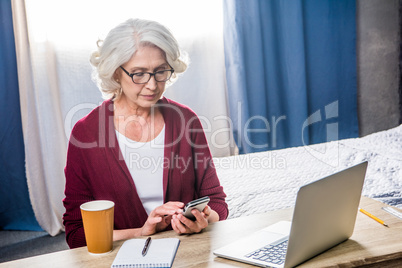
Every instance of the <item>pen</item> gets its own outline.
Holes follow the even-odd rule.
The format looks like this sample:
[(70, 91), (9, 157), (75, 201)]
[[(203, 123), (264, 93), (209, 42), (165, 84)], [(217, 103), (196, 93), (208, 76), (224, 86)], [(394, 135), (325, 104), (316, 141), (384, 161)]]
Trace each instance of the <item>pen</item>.
[(148, 237), (145, 242), (144, 249), (143, 247), (142, 253), (143, 258), (147, 253), (148, 250), (150, 246), (151, 241), (151, 237)]
[(383, 225), (387, 227), (389, 227), (384, 221), (380, 219), (373, 215), (361, 208), (359, 208), (359, 211), (371, 218)]

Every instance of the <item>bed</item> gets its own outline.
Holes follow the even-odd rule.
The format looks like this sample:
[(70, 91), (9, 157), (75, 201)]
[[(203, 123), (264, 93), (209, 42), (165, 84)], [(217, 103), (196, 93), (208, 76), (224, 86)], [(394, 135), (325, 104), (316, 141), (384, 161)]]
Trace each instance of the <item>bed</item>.
[(336, 141), (308, 146), (299, 147), (213, 159), (221, 182), (227, 195), (227, 201), (229, 208), (229, 219), (247, 215), (291, 207), (294, 205), (298, 189), (303, 185), (367, 160), (369, 163), (362, 195), (381, 201), (386, 204), (402, 208), (402, 124), (398, 127), (359, 138)]

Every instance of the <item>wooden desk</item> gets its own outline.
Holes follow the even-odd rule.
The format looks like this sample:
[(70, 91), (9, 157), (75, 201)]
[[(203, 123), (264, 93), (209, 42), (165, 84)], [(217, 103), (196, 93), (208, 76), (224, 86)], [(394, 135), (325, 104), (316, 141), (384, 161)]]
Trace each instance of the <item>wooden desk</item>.
[[(402, 221), (384, 211), (380, 208), (385, 205), (379, 202), (363, 197), (361, 201), (361, 207), (382, 219), (388, 224), (389, 228), (385, 227), (363, 214), (358, 213), (354, 234), (350, 239), (339, 245), (304, 263), (299, 267), (355, 267), (359, 266), (372, 267), (402, 267)], [(268, 213), (233, 219), (212, 224), (200, 234), (180, 236), (181, 243), (174, 262), (173, 267), (256, 267), (253, 266), (217, 257), (213, 255), (212, 251), (250, 233), (263, 228), (279, 220), (290, 220), (292, 215), (292, 208)], [(100, 256), (90, 255), (85, 247), (42, 255), (0, 264), (0, 268), (5, 267), (94, 267), (110, 267), (123, 241), (114, 242), (114, 249), (111, 253)], [(159, 238), (177, 236), (172, 230), (154, 235), (153, 238)]]

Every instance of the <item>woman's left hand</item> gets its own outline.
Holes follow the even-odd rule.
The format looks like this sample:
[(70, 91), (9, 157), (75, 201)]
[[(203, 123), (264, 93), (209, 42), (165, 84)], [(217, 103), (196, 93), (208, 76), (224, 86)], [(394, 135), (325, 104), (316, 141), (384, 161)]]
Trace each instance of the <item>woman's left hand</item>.
[[(210, 222), (219, 220), (219, 215), (216, 220), (217, 213), (208, 206), (206, 206), (202, 212), (198, 211), (196, 208), (191, 211), (194, 216), (195, 216), (195, 220), (193, 221), (185, 217), (184, 215), (180, 214), (173, 215), (171, 221), (171, 225), (174, 231), (179, 234), (185, 234), (198, 233), (208, 226), (209, 221)], [(215, 217), (210, 217), (212, 213)]]

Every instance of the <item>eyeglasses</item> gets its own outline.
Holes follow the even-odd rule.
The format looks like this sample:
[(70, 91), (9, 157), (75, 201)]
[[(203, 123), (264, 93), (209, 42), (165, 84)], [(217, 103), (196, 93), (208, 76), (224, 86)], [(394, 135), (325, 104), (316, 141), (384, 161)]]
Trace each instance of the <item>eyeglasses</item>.
[(155, 80), (158, 82), (165, 82), (170, 79), (173, 73), (174, 73), (174, 69), (165, 70), (157, 71), (153, 73), (147, 72), (139, 72), (130, 74), (130, 73), (121, 66), (120, 67), (126, 74), (132, 78), (133, 83), (138, 84), (145, 84), (149, 82), (152, 76), (154, 76)]

